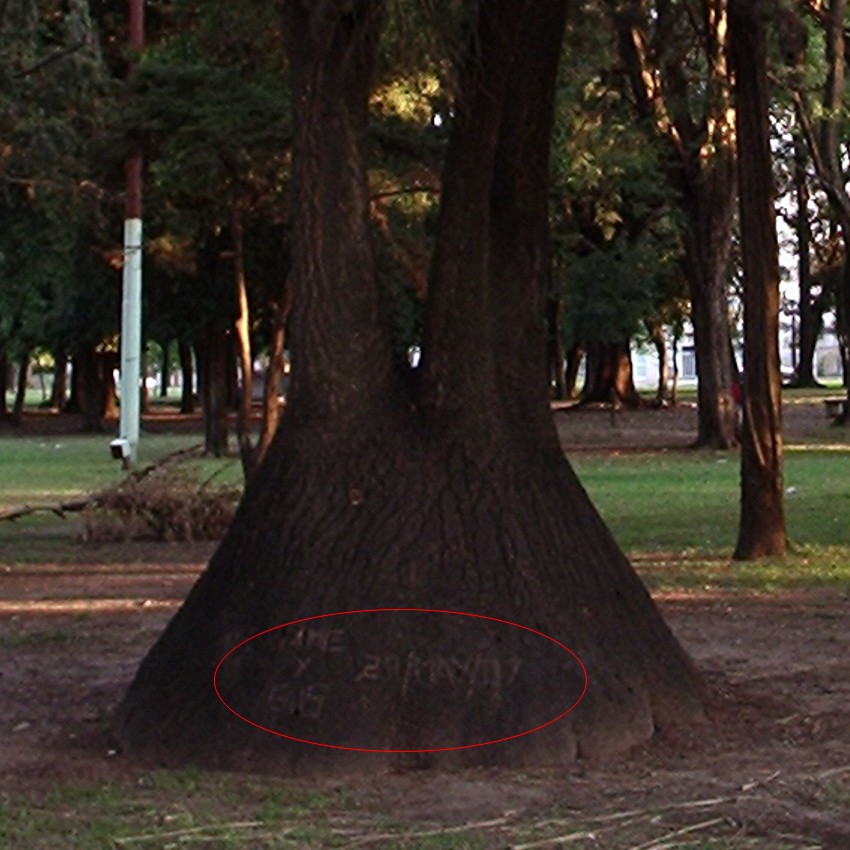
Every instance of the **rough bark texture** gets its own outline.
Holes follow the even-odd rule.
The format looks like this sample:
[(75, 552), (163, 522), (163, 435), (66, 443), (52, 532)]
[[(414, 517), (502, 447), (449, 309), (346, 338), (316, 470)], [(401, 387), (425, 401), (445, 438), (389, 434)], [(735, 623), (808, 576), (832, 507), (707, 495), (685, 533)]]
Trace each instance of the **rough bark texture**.
[[(273, 769), (374, 769), (383, 762), (415, 764), (557, 764), (616, 752), (649, 738), (657, 728), (701, 717), (698, 678), (560, 452), (546, 397), (543, 285), (547, 260), (545, 183), (552, 90), (564, 4), (508, 0), (485, 3), (461, 78), (453, 135), (446, 164), (431, 293), (428, 361), (422, 405), (414, 412), (396, 386), (391, 345), (378, 319), (380, 299), (369, 235), (363, 140), (378, 19), (374, 3), (318, 4), (287, 0), (285, 11), (296, 111), (294, 192), (298, 216), (294, 242), (293, 388), (276, 438), (248, 488), (233, 525), (207, 570), (140, 668), (118, 712), (119, 734), (126, 748), (161, 760)], [(542, 731), (489, 747), (385, 757), (322, 748), (275, 737), (235, 718), (212, 694), (212, 674), (220, 659), (239, 642), (264, 629), (318, 614), (374, 608), (422, 608), (464, 611), (510, 620), (551, 635), (579, 654), (593, 683), (576, 711)], [(295, 628), (249, 644), (229, 658), (218, 683), (231, 705), (254, 721), (305, 740), (382, 749), (461, 747), (528, 728), (576, 699), (584, 680), (576, 665), (540, 654), (519, 630), (418, 615), (370, 615)]]
[(736, 123), (738, 138), (738, 172), (744, 279), (744, 377), (741, 461), (741, 510), (739, 530), (734, 557), (740, 560), (784, 554), (787, 546), (783, 498), (781, 407), (781, 381), (778, 346), (779, 316), (779, 272), (770, 137), (765, 4), (733, 0), (730, 9), (733, 57), (735, 64)]

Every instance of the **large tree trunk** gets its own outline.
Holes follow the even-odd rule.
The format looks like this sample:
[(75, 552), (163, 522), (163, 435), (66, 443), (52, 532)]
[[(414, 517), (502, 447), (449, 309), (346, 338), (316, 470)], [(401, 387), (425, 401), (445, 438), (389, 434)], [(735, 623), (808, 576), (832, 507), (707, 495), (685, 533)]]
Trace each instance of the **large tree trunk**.
[(766, 20), (764, 5), (750, 0), (732, 0), (730, 7), (732, 48), (735, 66), (736, 121), (738, 144), (738, 173), (744, 280), (744, 375), (741, 462), (741, 516), (734, 557), (740, 561), (785, 553), (787, 544), (783, 499), (781, 405), (781, 381), (778, 345), (779, 319), (779, 271), (770, 140)]
[(83, 414), (83, 430), (87, 432), (99, 432), (105, 430), (105, 419), (115, 419), (118, 414), (115, 381), (113, 371), (118, 364), (118, 355), (114, 352), (100, 352), (92, 345), (86, 345), (76, 351), (72, 359), (71, 393), (64, 411)]
[(634, 385), (630, 346), (628, 340), (619, 343), (597, 342), (587, 343), (586, 380), (581, 396), (582, 403), (610, 403), (618, 406), (623, 405), (634, 408), (640, 405), (640, 397)]
[[(338, 6), (290, 0), (284, 6), (295, 105), (293, 322), (293, 383), (279, 431), (263, 464), (249, 483), (236, 519), (205, 574), (142, 664), (118, 712), (119, 732), (126, 748), (163, 759), (278, 770), (376, 768), (379, 756), (306, 745), (304, 741), (380, 750), (390, 762), (479, 764), (564, 763), (580, 755), (606, 754), (648, 739), (656, 728), (701, 715), (695, 673), (562, 456), (548, 407), (542, 281), (547, 259), (545, 181), (555, 69), (563, 23), (563, 4), (510, 0), (486, 2), (464, 66), (443, 182), (442, 210), (432, 274), (423, 397), (415, 413), (398, 385), (389, 338), (380, 320), (380, 297), (369, 234), (368, 198), (363, 151), (377, 23), (374, 4), (361, 2), (347, 13)], [(575, 712), (543, 730), (485, 748), (471, 745), (524, 731), (557, 713), (551, 699), (571, 705), (585, 682), (576, 663), (544, 657), (520, 631), (489, 622), (471, 630), (461, 621), (420, 614), (364, 615), (275, 632), (273, 640), (253, 642), (230, 657), (217, 679), (219, 690), (242, 716), (303, 742), (270, 735), (236, 718), (210, 694), (213, 672), (225, 652), (261, 630), (319, 614), (380, 608), (468, 611), (525, 625), (560, 640), (581, 656), (593, 685)]]

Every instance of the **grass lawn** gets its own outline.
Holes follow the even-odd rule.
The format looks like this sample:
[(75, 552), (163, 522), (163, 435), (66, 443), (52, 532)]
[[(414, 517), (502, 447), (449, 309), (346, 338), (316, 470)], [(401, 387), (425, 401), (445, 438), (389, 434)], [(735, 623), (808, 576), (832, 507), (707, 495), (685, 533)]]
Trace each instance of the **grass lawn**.
[[(642, 453), (592, 452), (570, 457), (579, 477), (623, 549), (639, 564), (664, 561), (670, 577), (673, 563), (687, 559), (687, 567), (676, 580), (687, 584), (712, 583), (714, 573), (705, 574), (706, 565), (728, 559), (735, 545), (739, 507), (739, 458), (735, 452), (658, 451)], [(745, 583), (768, 581), (767, 571), (796, 576), (803, 583), (846, 581), (850, 564), (850, 446), (790, 446), (785, 453), (786, 520), (793, 552), (780, 564), (760, 565)], [(125, 473), (109, 454), (109, 434), (20, 437), (7, 434), (0, 438), (0, 507), (61, 500), (97, 490), (121, 480)], [(24, 560), (67, 559), (72, 525), (46, 513), (10, 523), (0, 523), (0, 552), (15, 553)], [(231, 457), (220, 459), (188, 458), (182, 467), (200, 481), (226, 485), (241, 484), (240, 461)], [(139, 467), (175, 451), (199, 444), (198, 434), (142, 434)], [(786, 403), (811, 403), (813, 390), (787, 392)], [(738, 565), (734, 573), (738, 582), (753, 568)], [(78, 561), (84, 554), (77, 551), (70, 560)]]

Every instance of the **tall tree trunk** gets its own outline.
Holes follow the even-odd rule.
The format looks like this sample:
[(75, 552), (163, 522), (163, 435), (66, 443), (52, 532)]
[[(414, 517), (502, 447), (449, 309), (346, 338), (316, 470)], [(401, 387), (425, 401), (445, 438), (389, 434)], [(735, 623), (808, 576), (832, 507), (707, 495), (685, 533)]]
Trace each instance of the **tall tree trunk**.
[(191, 345), (182, 339), (177, 342), (181, 374), (181, 399), (180, 412), (184, 414), (193, 414), (195, 409), (195, 375)]
[[(142, 664), (118, 712), (124, 746), (166, 760), (190, 759), (219, 765), (374, 770), (378, 756), (315, 747), (272, 736), (232, 716), (209, 692), (218, 661), (241, 640), (264, 629), (321, 613), (382, 608), (473, 610), (556, 635), (582, 657), (594, 685), (575, 713), (544, 730), (483, 749), (469, 745), (523, 729), (550, 710), (553, 693), (572, 702), (585, 682), (576, 665), (540, 657), (519, 634), (507, 637), (492, 622), (473, 634), (461, 624), (433, 623), (421, 615), (365, 616), (330, 628), (289, 629), (268, 645), (234, 655), (217, 679), (220, 692), (254, 722), (304, 740), (378, 749), (393, 764), (559, 763), (624, 749), (651, 736), (656, 727), (701, 716), (695, 672), (592, 506), (560, 450), (548, 406), (542, 281), (547, 259), (545, 182), (555, 69), (563, 23), (563, 4), (510, 0), (484, 2), (464, 66), (445, 170), (431, 291), (426, 380), (421, 408), (415, 416), (396, 383), (393, 352), (383, 323), (369, 231), (364, 145), (378, 19), (376, 3), (331, 4), (287, 0), (284, 7), (295, 110), (293, 321), (293, 381), (287, 409), (266, 459), (249, 483), (235, 522), (200, 581)], [(476, 352), (463, 333), (486, 349)], [(486, 664), (487, 678), (473, 671)]]
[(795, 190), (797, 213), (795, 227), (797, 240), (799, 295), (799, 339), (798, 360), (793, 385), (800, 387), (813, 387), (818, 385), (814, 372), (814, 362), (815, 350), (822, 323), (822, 311), (812, 293), (811, 262), (810, 252), (811, 238), (811, 231), (809, 219), (809, 194), (807, 164), (808, 160), (803, 140), (795, 136), (794, 145), (794, 160), (793, 175)]
[(635, 408), (640, 405), (640, 397), (634, 385), (630, 345), (628, 341), (617, 343), (592, 342), (587, 344), (586, 378), (581, 397), (582, 403), (611, 403)]
[(696, 445), (714, 448), (730, 448), (738, 443), (735, 435), (736, 413), (732, 390), (735, 379), (735, 370), (730, 354), (732, 350), (728, 308), (728, 276), (735, 197), (735, 157), (729, 147), (716, 152), (711, 166), (690, 185), (688, 199), (682, 202), (686, 219), (685, 260), (689, 275), (698, 387), (698, 429)]
[(30, 352), (26, 351), (19, 359), (18, 364), (16, 383), (16, 392), (12, 410), (12, 423), (18, 426), (22, 420), (29, 375), (30, 365)]
[(227, 333), (209, 326), (202, 331), (196, 343), (200, 403), (202, 408), (204, 431), (204, 452), (218, 457), (225, 455), (228, 450), (227, 412), (228, 354)]
[(4, 419), (8, 417), (9, 413), (7, 397), (9, 382), (9, 362), (4, 346), (0, 342), (0, 419)]
[(286, 325), (291, 305), (289, 294), (289, 283), (285, 287), (283, 302), (273, 308), (272, 341), (268, 367), (266, 371), (263, 401), (263, 416), (260, 436), (256, 449), (255, 468), (263, 461), (271, 445), (279, 424), (281, 410), (279, 400), (280, 381), (283, 374), (286, 336)]
[(547, 357), (549, 381), (552, 393), (557, 400), (563, 400), (567, 399), (566, 361), (560, 323), (560, 319), (563, 305), (562, 301), (556, 297), (548, 297), (547, 302), (546, 320), (547, 324)]
[(736, 121), (738, 144), (738, 173), (744, 278), (744, 359), (743, 421), (741, 455), (741, 516), (734, 557), (740, 561), (785, 553), (787, 544), (783, 500), (781, 402), (781, 380), (778, 345), (779, 319), (779, 271), (770, 139), (767, 59), (766, 4), (749, 0), (731, 0), (730, 25), (735, 70)]
[(161, 399), (165, 399), (168, 394), (170, 375), (170, 353), (171, 341), (167, 340), (161, 343), (160, 379), (159, 386), (159, 390), (158, 394)]
[(234, 199), (231, 210), (231, 234), (233, 249), (233, 271), (238, 312), (235, 324), (235, 337), (239, 369), (240, 385), (236, 421), (236, 429), (243, 472), (246, 481), (253, 473), (258, 460), (251, 434), (251, 415), (253, 400), (253, 359), (250, 335), (250, 313), (244, 261), (244, 246), (242, 220), (238, 202)]

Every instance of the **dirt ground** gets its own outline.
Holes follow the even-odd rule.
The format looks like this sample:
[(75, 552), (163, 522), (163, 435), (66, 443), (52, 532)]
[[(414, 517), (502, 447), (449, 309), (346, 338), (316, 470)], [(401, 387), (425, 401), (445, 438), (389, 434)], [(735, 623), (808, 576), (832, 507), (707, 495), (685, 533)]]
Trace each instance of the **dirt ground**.
[[(427, 846), (463, 848), (463, 838), (474, 836), (487, 848), (589, 847), (634, 850), (737, 848), (850, 850), (850, 595), (836, 591), (758, 594), (700, 593), (656, 595), (664, 616), (703, 672), (709, 693), (707, 722), (686, 737), (662, 737), (612, 765), (579, 764), (567, 771), (463, 771), (449, 774), (383, 773), (349, 782), (346, 790), (358, 817), (389, 812), (409, 827), (408, 837), (442, 835), (450, 842)], [(90, 565), (0, 564), (0, 797), (77, 783), (127, 780), (142, 770), (115, 751), (109, 732), (109, 717), (141, 658), (202, 570), (210, 546), (141, 546), (126, 564), (103, 563), (94, 548)], [(681, 449), (693, 439), (693, 409), (612, 414), (608, 410), (555, 414), (567, 450), (647, 447)], [(829, 430), (821, 408), (786, 411), (789, 439), (847, 442), (847, 430)], [(381, 846), (373, 831), (371, 841), (359, 838), (332, 846)]]

